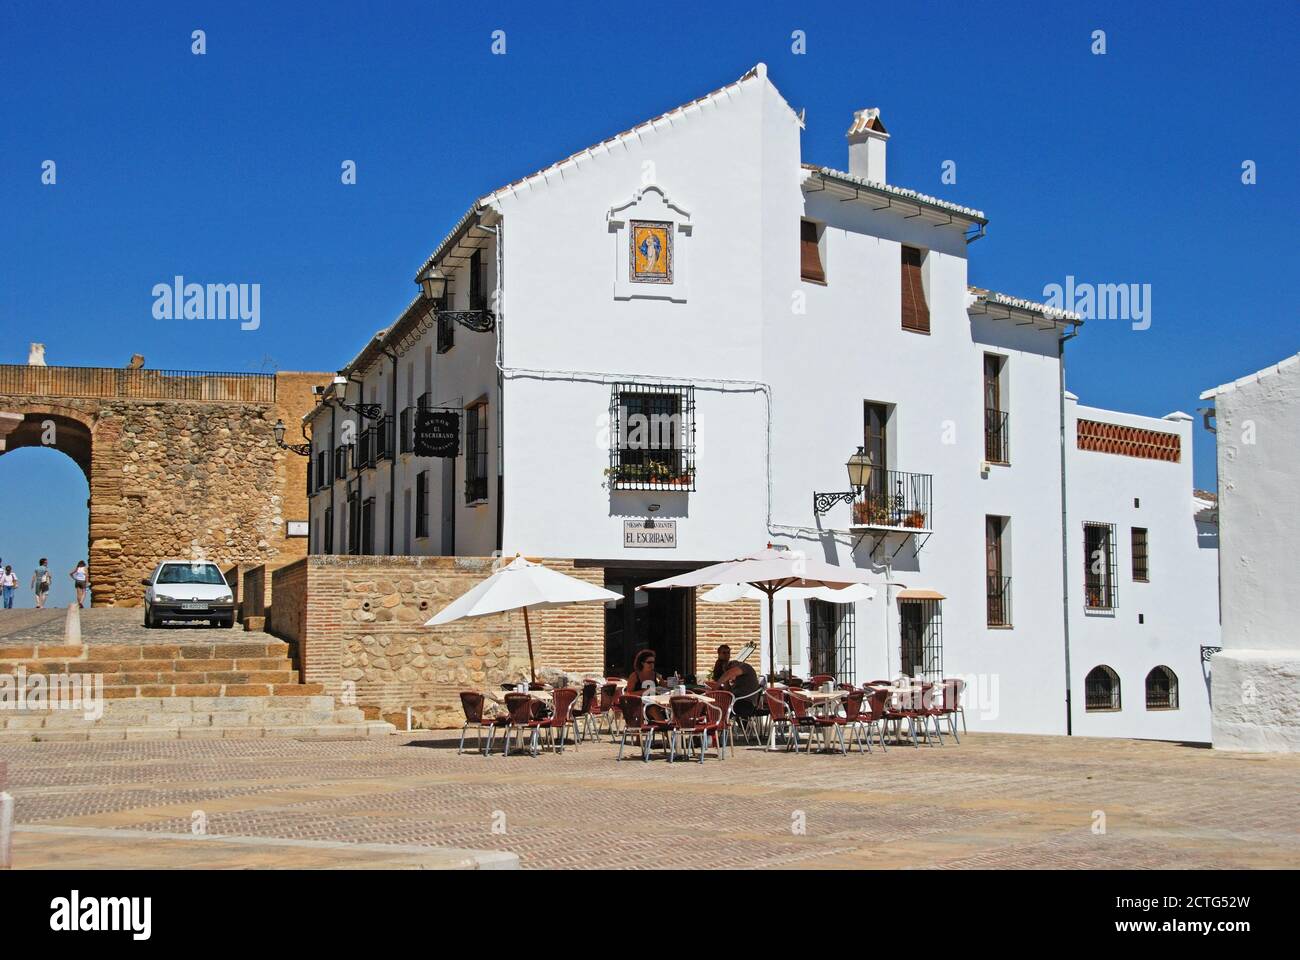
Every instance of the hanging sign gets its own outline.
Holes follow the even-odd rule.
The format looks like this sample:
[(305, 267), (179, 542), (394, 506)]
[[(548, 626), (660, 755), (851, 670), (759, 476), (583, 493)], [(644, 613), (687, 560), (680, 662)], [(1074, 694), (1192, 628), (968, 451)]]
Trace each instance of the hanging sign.
[(456, 457), (460, 451), (459, 443), (460, 435), (460, 415), (458, 411), (435, 410), (417, 410), (413, 438), (414, 453), (419, 456), (444, 457)]

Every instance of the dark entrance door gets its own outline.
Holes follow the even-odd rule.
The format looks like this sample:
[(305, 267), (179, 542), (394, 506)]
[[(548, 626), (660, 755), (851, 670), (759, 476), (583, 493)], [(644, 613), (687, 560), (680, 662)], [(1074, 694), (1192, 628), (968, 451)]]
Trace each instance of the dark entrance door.
[(605, 617), (605, 669), (608, 676), (626, 676), (630, 674), (633, 660), (638, 651), (648, 648), (656, 652), (656, 671), (666, 677), (675, 672), (688, 675), (694, 673), (694, 590), (682, 589), (640, 591), (636, 586), (671, 576), (686, 570), (658, 569), (606, 568), (605, 587), (623, 595), (623, 600), (607, 602)]

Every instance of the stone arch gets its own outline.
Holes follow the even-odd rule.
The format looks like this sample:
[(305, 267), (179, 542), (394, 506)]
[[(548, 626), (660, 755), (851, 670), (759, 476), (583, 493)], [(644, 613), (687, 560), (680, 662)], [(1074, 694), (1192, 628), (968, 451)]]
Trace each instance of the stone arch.
[(114, 604), (113, 587), (121, 565), (121, 475), (110, 452), (117, 430), (99, 417), (97, 405), (73, 400), (68, 402), (5, 403), (2, 411), (10, 415), (8, 434), (0, 439), (0, 456), (9, 451), (29, 447), (57, 450), (72, 459), (84, 473), (89, 489), (89, 525), (86, 555), (92, 574), (92, 605), (101, 606)]

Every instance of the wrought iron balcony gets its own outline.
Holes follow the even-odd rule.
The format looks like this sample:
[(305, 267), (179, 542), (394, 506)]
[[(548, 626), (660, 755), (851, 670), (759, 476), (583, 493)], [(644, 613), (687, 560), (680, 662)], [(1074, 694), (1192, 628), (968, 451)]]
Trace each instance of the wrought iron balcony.
[(372, 428), (368, 427), (359, 434), (355, 455), (357, 469), (363, 469), (372, 468), (375, 464), (376, 446), (376, 434)]
[(987, 582), (987, 625), (991, 627), (1008, 627), (1012, 626), (1011, 613), (1011, 578), (989, 573), (986, 578)]
[(374, 449), (373, 461), (392, 460), (394, 456), (394, 418), (390, 415), (385, 415), (380, 418), (371, 429), (372, 433), (372, 442)]
[(852, 514), (851, 527), (929, 533), (932, 528), (932, 475), (889, 470), (874, 470), (865, 486), (855, 491), (851, 506)]
[(985, 461), (995, 464), (1009, 464), (1009, 414), (1005, 411), (989, 408), (985, 408)]

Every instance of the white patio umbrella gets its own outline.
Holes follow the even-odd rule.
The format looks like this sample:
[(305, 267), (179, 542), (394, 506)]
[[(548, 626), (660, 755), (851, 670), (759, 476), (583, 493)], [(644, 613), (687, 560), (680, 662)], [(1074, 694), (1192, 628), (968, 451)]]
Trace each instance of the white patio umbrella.
[[(872, 587), (865, 584), (855, 584), (839, 589), (824, 586), (818, 587), (787, 587), (782, 592), (782, 597), (788, 601), (816, 599), (834, 603), (848, 603), (874, 599), (877, 591)], [(718, 586), (699, 597), (701, 600), (712, 603), (727, 603), (745, 599), (763, 600), (766, 596), (763, 592), (748, 584), (732, 584)]]
[(542, 609), (623, 599), (622, 595), (563, 574), (517, 555), (513, 560), (444, 608), (426, 622), (425, 626), (437, 626), (467, 617), (481, 616), (518, 609), (523, 609), (530, 666), (530, 678), (536, 680), (534, 658), (528, 614), (529, 609)]
[(775, 670), (774, 609), (775, 592), (790, 588), (825, 588), (840, 589), (856, 584), (868, 584), (871, 578), (870, 572), (859, 568), (836, 566), (794, 551), (778, 551), (770, 546), (753, 555), (707, 566), (687, 573), (642, 585), (639, 589), (652, 589), (747, 584), (767, 597), (769, 618), (769, 664)]

